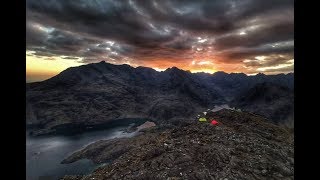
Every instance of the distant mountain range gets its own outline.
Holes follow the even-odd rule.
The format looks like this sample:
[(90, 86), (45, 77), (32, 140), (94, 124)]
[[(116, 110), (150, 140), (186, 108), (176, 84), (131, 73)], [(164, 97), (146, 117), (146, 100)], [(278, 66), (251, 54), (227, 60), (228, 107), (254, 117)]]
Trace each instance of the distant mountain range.
[[(85, 128), (99, 125), (114, 121), (119, 121), (130, 118), (140, 118), (151, 119), (156, 122), (161, 123), (168, 123), (180, 120), (187, 121), (193, 118), (200, 112), (219, 104), (230, 103), (246, 109), (250, 109), (248, 103), (255, 103), (253, 99), (239, 98), (248, 92), (248, 96), (256, 91), (261, 91), (258, 89), (254, 90), (256, 85), (266, 82), (272, 84), (272, 92), (276, 94), (280, 91), (281, 101), (287, 98), (289, 103), (293, 96), (282, 96), (288, 92), (292, 94), (294, 83), (294, 73), (287, 74), (271, 75), (260, 74), (253, 76), (248, 76), (242, 73), (233, 73), (229, 74), (222, 72), (217, 72), (213, 74), (203, 73), (193, 73), (173, 67), (161, 72), (156, 71), (152, 68), (142, 67), (135, 68), (128, 65), (115, 65), (103, 62), (68, 68), (56, 76), (42, 82), (30, 83), (26, 84), (27, 90), (26, 94), (27, 122), (28, 126), (37, 128), (34, 132), (35, 135), (54, 133), (62, 133), (71, 128), (82, 130)], [(277, 86), (286, 87), (284, 91), (273, 90)], [(266, 104), (259, 101), (256, 105), (263, 107), (270, 104)], [(271, 101), (278, 96), (272, 94)], [(263, 100), (270, 102), (268, 98)], [(268, 117), (274, 117), (274, 114)]]

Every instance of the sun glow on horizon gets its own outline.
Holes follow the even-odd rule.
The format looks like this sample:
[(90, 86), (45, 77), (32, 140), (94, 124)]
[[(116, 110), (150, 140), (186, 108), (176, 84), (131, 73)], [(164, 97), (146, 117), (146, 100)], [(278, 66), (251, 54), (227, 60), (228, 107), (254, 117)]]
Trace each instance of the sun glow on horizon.
[(191, 70), (189, 71), (193, 73), (197, 73), (201, 72), (213, 74), (213, 73), (217, 72), (217, 70), (211, 69), (197, 69), (195, 70)]
[(29, 56), (27, 54), (26, 59), (26, 81), (28, 82), (41, 81), (52, 77), (56, 75), (62, 71), (70, 67), (79, 66), (85, 64), (83, 63), (77, 62), (76, 60), (72, 60), (64, 59), (60, 57), (55, 57), (52, 59), (48, 59), (43, 57)]
[[(224, 63), (224, 61), (217, 59), (210, 58), (192, 59), (183, 63), (181, 60), (173, 61), (162, 59), (137, 63), (132, 63), (132, 60), (123, 61), (118, 63), (107, 61), (106, 62), (118, 65), (126, 64), (135, 68), (140, 66), (144, 67), (148, 67), (160, 72), (164, 71), (169, 68), (174, 67), (193, 73), (197, 73), (201, 72), (213, 74), (219, 71), (223, 71), (227, 73), (244, 73), (248, 75), (254, 75), (260, 72), (267, 74), (275, 74), (285, 70), (286, 69), (290, 69), (294, 63), (294, 59), (289, 60), (281, 64), (269, 66), (265, 66), (253, 69), (249, 66), (243, 65), (241, 63), (247, 64), (260, 62), (264, 63), (268, 62), (268, 56), (255, 56), (254, 60), (250, 59), (245, 59), (240, 63), (236, 64), (232, 64)], [(79, 57), (72, 57), (69, 59), (65, 59), (68, 58), (63, 56), (41, 57), (33, 55), (31, 51), (26, 51), (26, 82), (31, 82), (42, 81), (50, 78), (58, 74), (68, 68), (87, 64), (89, 63), (82, 62), (83, 59)]]

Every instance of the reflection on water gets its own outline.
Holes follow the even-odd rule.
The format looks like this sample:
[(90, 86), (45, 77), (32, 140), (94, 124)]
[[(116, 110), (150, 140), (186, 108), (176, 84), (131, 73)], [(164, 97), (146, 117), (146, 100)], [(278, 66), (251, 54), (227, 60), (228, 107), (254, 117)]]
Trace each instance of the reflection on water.
[(50, 179), (58, 179), (63, 176), (69, 174), (86, 174), (92, 172), (98, 165), (93, 164), (90, 160), (85, 159), (69, 164), (59, 164), (63, 159), (74, 152), (84, 147), (89, 144), (102, 139), (110, 139), (120, 137), (130, 137), (135, 135), (135, 133), (125, 133), (121, 130), (125, 127), (118, 127), (112, 129), (97, 131), (90, 132), (72, 136), (61, 136), (39, 137), (34, 137), (26, 136), (26, 162), (27, 180)]

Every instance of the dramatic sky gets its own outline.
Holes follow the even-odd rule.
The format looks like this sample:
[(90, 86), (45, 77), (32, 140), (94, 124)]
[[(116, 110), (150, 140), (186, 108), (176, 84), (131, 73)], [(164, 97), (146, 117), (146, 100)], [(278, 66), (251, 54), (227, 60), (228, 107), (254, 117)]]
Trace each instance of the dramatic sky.
[(173, 66), (193, 72), (202, 71), (212, 73), (217, 71), (234, 72), (242, 72), (248, 74), (254, 74), (258, 73), (273, 74), (293, 72), (294, 62), (294, 0), (145, 0), (26, 0), (26, 47), (27, 81), (43, 80), (56, 74), (68, 67), (95, 62), (104, 61), (115, 64), (128, 64), (132, 66), (144, 66), (151, 67), (157, 70), (162, 70)]

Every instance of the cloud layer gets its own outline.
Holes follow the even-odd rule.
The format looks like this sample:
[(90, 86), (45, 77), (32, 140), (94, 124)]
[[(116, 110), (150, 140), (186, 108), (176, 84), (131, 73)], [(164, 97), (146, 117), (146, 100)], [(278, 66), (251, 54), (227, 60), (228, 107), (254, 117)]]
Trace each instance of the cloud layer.
[(70, 60), (78, 60), (88, 63), (104, 60), (111, 63), (121, 64), (126, 63), (136, 66), (140, 65), (163, 69), (172, 66), (193, 70), (209, 69), (249, 73), (264, 72), (268, 73), (279, 72), (293, 72), (294, 38), (294, 21), (293, 0), (196, 0), (116, 0), (27, 0), (27, 9), (26, 42), (27, 50), (31, 56), (44, 56), (53, 59), (58, 56)]

